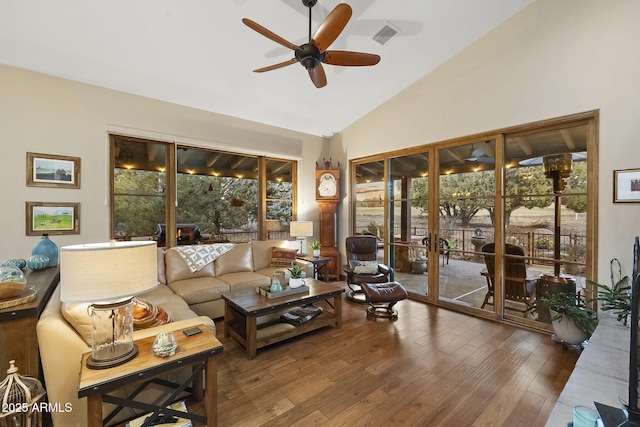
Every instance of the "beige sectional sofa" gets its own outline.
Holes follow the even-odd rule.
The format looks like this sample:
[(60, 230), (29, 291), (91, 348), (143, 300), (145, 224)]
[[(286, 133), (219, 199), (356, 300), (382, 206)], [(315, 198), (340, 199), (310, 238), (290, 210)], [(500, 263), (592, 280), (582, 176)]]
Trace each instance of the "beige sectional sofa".
[[(221, 294), (242, 290), (252, 290), (261, 285), (267, 285), (275, 272), (284, 268), (271, 266), (273, 248), (287, 247), (289, 243), (283, 240), (269, 240), (239, 244), (193, 274), (176, 249), (158, 250), (158, 271), (159, 287), (138, 297), (151, 302), (164, 309), (172, 319), (172, 323), (135, 331), (134, 340), (156, 335), (160, 331), (174, 330), (200, 324), (206, 325), (215, 331), (214, 319), (224, 316), (224, 302), (221, 298)], [(71, 410), (51, 413), (55, 427), (84, 426), (87, 422), (86, 399), (77, 399), (78, 378), (81, 355), (91, 350), (91, 320), (86, 311), (88, 304), (64, 304), (60, 302), (60, 290), (58, 286), (45, 308), (37, 324), (37, 333), (48, 401), (62, 408), (71, 406)], [(313, 271), (313, 265), (298, 259), (310, 278)], [(134, 416), (131, 412), (124, 411), (113, 422)], [(167, 379), (176, 381), (190, 373), (185, 371)], [(155, 398), (165, 392), (154, 388), (148, 391)], [(107, 415), (112, 407), (105, 404), (102, 414)]]
[[(182, 247), (169, 249), (164, 254), (164, 262), (166, 266), (166, 276), (160, 278), (161, 283), (166, 283), (170, 289), (185, 300), (193, 311), (200, 315), (205, 315), (215, 319), (224, 316), (224, 302), (220, 295), (234, 291), (253, 290), (258, 286), (265, 286), (269, 284), (271, 279), (276, 271), (286, 269), (282, 267), (272, 267), (272, 248), (287, 248), (291, 242), (284, 240), (268, 240), (237, 244), (234, 248), (218, 257), (214, 262), (193, 274), (178, 252)], [(308, 277), (313, 277), (313, 264), (303, 260), (296, 260), (298, 264), (303, 267)]]

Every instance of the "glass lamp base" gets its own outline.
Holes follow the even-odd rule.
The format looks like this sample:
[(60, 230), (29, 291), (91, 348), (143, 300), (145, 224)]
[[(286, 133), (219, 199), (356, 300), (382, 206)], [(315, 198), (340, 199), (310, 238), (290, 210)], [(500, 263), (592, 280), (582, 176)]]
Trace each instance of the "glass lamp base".
[(115, 358), (102, 360), (95, 359), (92, 357), (87, 357), (86, 364), (87, 368), (92, 369), (106, 369), (121, 365), (136, 357), (138, 353), (138, 348), (136, 344), (133, 344), (133, 348), (126, 354), (121, 355)]
[(139, 353), (133, 342), (133, 306), (132, 297), (121, 301), (106, 303), (95, 303), (90, 306), (93, 330), (92, 337), (93, 341), (91, 357), (87, 359), (87, 367), (91, 369), (104, 369), (120, 365), (134, 358)]

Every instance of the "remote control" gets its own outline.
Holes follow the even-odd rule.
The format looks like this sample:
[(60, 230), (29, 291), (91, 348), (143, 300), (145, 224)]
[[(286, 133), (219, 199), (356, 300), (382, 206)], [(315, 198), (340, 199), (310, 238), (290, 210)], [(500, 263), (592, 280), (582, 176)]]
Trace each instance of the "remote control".
[(182, 332), (187, 336), (192, 336), (198, 334), (202, 332), (202, 330), (197, 327), (191, 327), (193, 328), (186, 329)]

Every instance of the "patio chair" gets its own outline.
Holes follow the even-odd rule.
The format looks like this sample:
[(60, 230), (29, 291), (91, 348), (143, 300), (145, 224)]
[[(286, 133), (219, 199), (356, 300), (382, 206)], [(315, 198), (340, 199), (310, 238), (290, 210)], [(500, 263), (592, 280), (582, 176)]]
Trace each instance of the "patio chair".
[(384, 283), (392, 281), (393, 269), (385, 265), (378, 262), (378, 241), (376, 236), (368, 235), (359, 235), (346, 238), (346, 257), (348, 264), (343, 266), (343, 271), (346, 273), (349, 290), (346, 295), (348, 299), (354, 302), (363, 303), (367, 303), (361, 285), (365, 283)]
[[(447, 266), (449, 262), (450, 250), (450, 246), (447, 240), (443, 238), (439, 238), (439, 252), (442, 256), (442, 264), (444, 267), (446, 261)], [(422, 239), (422, 244), (429, 247), (430, 237), (427, 236)]]
[[(537, 278), (527, 277), (526, 265), (523, 257), (525, 252), (521, 247), (509, 244), (505, 244), (505, 255), (513, 255), (518, 257), (504, 256), (504, 299), (524, 304), (527, 307), (523, 310), (518, 310), (514, 308), (505, 306), (508, 309), (521, 311), (526, 318), (529, 314), (528, 310), (533, 302), (537, 282)], [(495, 243), (490, 243), (483, 246), (481, 251), (485, 253), (484, 257), (487, 268), (481, 274), (485, 276), (487, 281), (488, 290), (481, 308), (483, 309), (487, 304), (494, 305), (495, 271)]]

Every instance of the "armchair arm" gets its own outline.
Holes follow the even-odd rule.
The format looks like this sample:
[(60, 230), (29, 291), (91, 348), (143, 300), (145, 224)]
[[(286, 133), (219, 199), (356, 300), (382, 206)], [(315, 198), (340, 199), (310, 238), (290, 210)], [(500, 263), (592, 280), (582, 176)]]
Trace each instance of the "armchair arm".
[(390, 267), (380, 263), (378, 265), (378, 270), (379, 272), (387, 275), (392, 273), (393, 272), (393, 268)]

